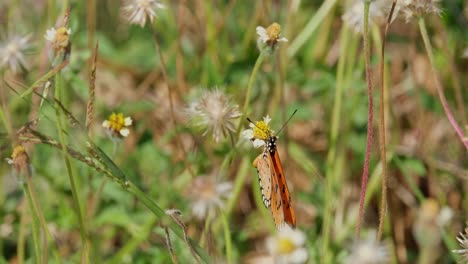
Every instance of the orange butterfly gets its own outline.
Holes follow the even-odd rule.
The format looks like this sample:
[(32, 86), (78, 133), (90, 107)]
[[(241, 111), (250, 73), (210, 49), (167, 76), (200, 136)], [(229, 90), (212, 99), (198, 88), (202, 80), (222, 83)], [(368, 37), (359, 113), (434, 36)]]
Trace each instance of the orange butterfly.
[[(265, 120), (254, 123), (249, 119), (248, 120), (252, 125), (253, 130), (251, 139), (257, 138), (264, 141), (264, 151), (254, 160), (253, 165), (257, 170), (263, 202), (266, 207), (270, 209), (275, 222), (276, 228), (281, 229), (286, 223), (292, 227), (296, 227), (296, 220), (294, 210), (292, 206), (291, 198), (276, 145), (278, 137), (272, 133), (268, 126), (269, 119), (268, 116)], [(297, 109), (286, 122), (285, 125), (297, 111)], [(261, 131), (254, 131), (255, 129), (259, 129)], [(278, 133), (282, 130), (283, 126)]]

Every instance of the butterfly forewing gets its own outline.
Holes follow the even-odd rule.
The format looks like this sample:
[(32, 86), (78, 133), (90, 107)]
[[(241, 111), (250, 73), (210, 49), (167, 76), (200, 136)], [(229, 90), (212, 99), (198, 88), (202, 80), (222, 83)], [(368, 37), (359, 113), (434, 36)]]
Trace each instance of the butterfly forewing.
[(268, 154), (261, 154), (254, 160), (253, 164), (257, 171), (257, 176), (258, 174), (260, 188), (264, 205), (269, 209), (271, 204), (272, 184), (272, 172), (273, 168), (272, 164), (269, 160)]
[(277, 149), (275, 148), (273, 154), (271, 151), (269, 156), (270, 156), (272, 163), (273, 169), (275, 172), (275, 180), (273, 183), (273, 187), (277, 183), (278, 188), (274, 187), (274, 193), (277, 198), (271, 200), (277, 200), (276, 203), (281, 204), (282, 208), (282, 217), (283, 221), (289, 224), (290, 226), (295, 227), (296, 223), (295, 215), (294, 210), (292, 206), (291, 196), (290, 195), (285, 176), (284, 175), (280, 159)]

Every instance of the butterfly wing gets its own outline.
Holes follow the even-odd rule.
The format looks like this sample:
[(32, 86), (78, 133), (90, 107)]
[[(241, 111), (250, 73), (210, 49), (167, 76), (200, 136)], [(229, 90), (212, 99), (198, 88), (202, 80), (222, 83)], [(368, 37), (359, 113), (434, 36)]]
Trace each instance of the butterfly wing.
[(253, 162), (254, 167), (257, 169), (257, 174), (259, 179), (259, 183), (263, 202), (266, 208), (270, 208), (271, 204), (272, 190), (272, 175), (273, 168), (272, 164), (269, 159), (268, 155), (264, 154), (260, 154)]
[[(284, 175), (279, 155), (277, 150), (275, 149), (274, 153), (271, 153), (268, 155), (271, 161), (274, 173), (273, 174), (274, 178), (272, 182), (273, 184), (272, 207), (272, 211), (277, 227), (279, 227), (278, 222), (287, 223), (292, 227), (296, 227), (296, 222), (295, 213), (292, 204), (291, 198), (287, 184), (286, 179)], [(278, 215), (278, 221), (275, 216), (275, 215)], [(280, 212), (275, 212), (276, 211), (282, 211)]]

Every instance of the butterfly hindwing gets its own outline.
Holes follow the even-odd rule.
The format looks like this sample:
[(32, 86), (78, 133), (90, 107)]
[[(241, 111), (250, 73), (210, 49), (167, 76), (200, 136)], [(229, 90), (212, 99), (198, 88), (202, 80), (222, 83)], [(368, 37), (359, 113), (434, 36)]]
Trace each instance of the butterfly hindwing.
[(257, 174), (259, 179), (259, 183), (262, 196), (262, 200), (266, 208), (270, 208), (271, 204), (272, 190), (272, 175), (271, 175), (273, 168), (271, 163), (267, 154), (262, 153), (254, 160), (253, 165), (257, 170)]

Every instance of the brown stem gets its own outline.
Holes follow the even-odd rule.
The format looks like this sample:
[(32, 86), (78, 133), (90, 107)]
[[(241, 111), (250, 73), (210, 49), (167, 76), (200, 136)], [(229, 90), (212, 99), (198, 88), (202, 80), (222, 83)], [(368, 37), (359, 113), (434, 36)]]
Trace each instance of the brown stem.
[(386, 139), (385, 116), (385, 94), (384, 90), (385, 64), (385, 48), (386, 36), (387, 36), (389, 27), (391, 23), (393, 14), (397, 1), (398, 0), (394, 0), (391, 8), (385, 28), (384, 34), (382, 40), (382, 44), (380, 64), (380, 110), (379, 136), (380, 146), (380, 153), (382, 165), (382, 186), (381, 203), (379, 221), (378, 231), (377, 236), (377, 241), (380, 241), (382, 237), (383, 229), (387, 206), (387, 169), (386, 146)]
[(370, 0), (366, 0), (364, 7), (365, 11), (364, 12), (364, 28), (363, 39), (365, 56), (366, 78), (368, 93), (368, 106), (367, 135), (365, 155), (365, 159), (363, 169), (361, 188), (360, 197), (359, 212), (358, 219), (356, 227), (356, 238), (359, 238), (361, 225), (363, 216), (365, 198), (368, 180), (369, 171), (370, 151), (371, 146), (372, 142), (373, 106), (372, 85), (372, 75), (370, 67), (370, 53), (368, 39), (368, 16), (369, 12)]

